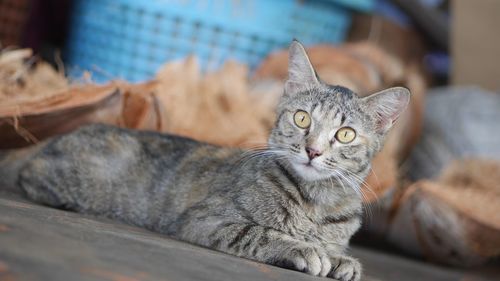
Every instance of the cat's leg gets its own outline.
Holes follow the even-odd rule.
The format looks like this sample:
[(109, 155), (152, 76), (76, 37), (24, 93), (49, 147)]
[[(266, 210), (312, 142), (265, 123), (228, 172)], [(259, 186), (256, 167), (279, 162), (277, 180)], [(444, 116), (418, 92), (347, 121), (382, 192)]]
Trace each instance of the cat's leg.
[(183, 239), (215, 249), (242, 257), (278, 266), (308, 273), (317, 276), (326, 276), (331, 270), (331, 264), (330, 259), (325, 250), (312, 244), (298, 240), (287, 234), (271, 228), (254, 224), (234, 223), (226, 223), (205, 234), (198, 234), (196, 239), (192, 234), (181, 238)]
[(61, 190), (58, 181), (59, 181), (58, 177), (52, 175), (48, 176), (46, 172), (54, 166), (49, 162), (42, 159), (36, 158), (36, 159), (29, 161), (25, 168), (20, 172), (17, 182), (19, 186), (25, 193), (27, 197), (34, 201), (47, 205), (55, 207), (63, 207), (68, 205), (72, 201), (69, 193)]
[(331, 262), (332, 266), (331, 270), (328, 274), (328, 277), (333, 278), (340, 281), (359, 281), (361, 276), (362, 269), (361, 265), (357, 259), (348, 256), (342, 255), (337, 256), (331, 256)]
[(98, 173), (93, 172), (93, 167), (87, 163), (82, 163), (64, 155), (58, 157), (48, 154), (46, 155), (39, 155), (30, 160), (23, 168), (20, 172), (17, 182), (20, 189), (23, 190), (26, 196), (33, 201), (53, 207), (66, 209), (84, 213), (88, 213), (107, 216), (113, 213), (113, 207), (121, 207), (116, 204), (118, 195), (116, 184), (111, 184), (114, 180), (111, 178), (105, 179), (98, 177)]

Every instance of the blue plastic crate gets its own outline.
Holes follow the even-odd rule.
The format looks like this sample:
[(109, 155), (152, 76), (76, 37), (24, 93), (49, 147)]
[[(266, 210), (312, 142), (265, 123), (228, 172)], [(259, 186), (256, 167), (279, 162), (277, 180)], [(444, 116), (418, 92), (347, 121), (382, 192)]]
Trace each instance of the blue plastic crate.
[[(121, 78), (133, 81), (139, 81), (150, 79), (164, 62), (193, 54), (198, 57), (204, 70), (218, 68), (226, 59), (234, 59), (254, 67), (270, 52), (276, 49), (286, 47), (294, 37), (306, 44), (325, 42), (335, 43), (342, 40), (350, 23), (350, 11), (344, 7), (332, 3), (332, 1), (276, 0), (153, 0), (146, 1), (131, 0), (75, 0), (70, 35), (66, 49), (65, 56), (69, 69), (77, 73), (84, 70), (92, 70), (94, 79), (99, 82), (115, 78)], [(363, 2), (372, 0), (357, 0)]]

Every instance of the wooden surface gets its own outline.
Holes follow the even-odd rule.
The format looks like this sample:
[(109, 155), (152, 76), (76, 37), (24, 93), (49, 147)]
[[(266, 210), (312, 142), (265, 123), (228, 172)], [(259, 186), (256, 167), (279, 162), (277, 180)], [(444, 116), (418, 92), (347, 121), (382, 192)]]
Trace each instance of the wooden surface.
[[(37, 205), (10, 195), (0, 194), (0, 281), (31, 280), (103, 280), (118, 281), (163, 280), (187, 281), (196, 280), (327, 280), (309, 276), (305, 274), (254, 262), (173, 240), (161, 235), (130, 226)], [(481, 273), (482, 277), (472, 272), (462, 272), (355, 247), (351, 253), (360, 259), (365, 269), (364, 280), (399, 280), (403, 281), (420, 280), (498, 280), (494, 270), (486, 274)]]

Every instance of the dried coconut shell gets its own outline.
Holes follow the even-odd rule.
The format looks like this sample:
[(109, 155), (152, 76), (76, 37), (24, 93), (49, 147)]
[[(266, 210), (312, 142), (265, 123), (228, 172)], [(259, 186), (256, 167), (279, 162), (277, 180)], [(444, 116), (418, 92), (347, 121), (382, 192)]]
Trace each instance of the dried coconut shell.
[(127, 128), (158, 131), (164, 131), (167, 123), (165, 111), (156, 94), (156, 89), (159, 84), (155, 81), (145, 82), (147, 83), (135, 84), (121, 83), (120, 88), (123, 93), (123, 105), (121, 114), (122, 118), (123, 126)]
[(122, 105), (122, 96), (120, 90), (114, 85), (109, 85), (105, 86), (90, 86), (75, 88), (53, 95), (49, 98), (42, 97), (14, 105), (15, 104), (2, 105), (0, 108), (0, 148), (5, 149), (10, 148), (23, 147), (43, 139), (68, 132), (82, 125), (96, 122), (112, 124), (120, 124)]
[(500, 256), (500, 189), (498, 183), (500, 179), (500, 166), (498, 162), (483, 160), (464, 160), (453, 163), (443, 174), (439, 182), (420, 181), (411, 186), (398, 203), (396, 212), (388, 233), (389, 240), (412, 254), (423, 256), (433, 261), (456, 266), (469, 266), (479, 264), (492, 257)]
[(87, 124), (94, 123), (103, 123), (137, 129), (160, 131), (164, 131), (167, 123), (165, 112), (156, 95), (157, 82), (152, 81), (144, 84), (129, 84), (125, 82), (114, 82), (105, 86), (89, 85), (74, 87), (69, 90), (47, 96), (34, 97), (21, 103), (10, 103), (0, 106), (0, 131), (3, 135), (0, 139), (0, 148), (22, 147), (54, 135), (65, 133)]
[(37, 115), (59, 110), (75, 107), (81, 105), (89, 105), (97, 102), (110, 95), (117, 90), (118, 86), (115, 84), (111, 84), (104, 86), (90, 85), (74, 87), (68, 90), (57, 92), (48, 96), (41, 94), (33, 97), (22, 102), (15, 100), (11, 102), (7, 101), (2, 103), (0, 106), (0, 118), (29, 115)]

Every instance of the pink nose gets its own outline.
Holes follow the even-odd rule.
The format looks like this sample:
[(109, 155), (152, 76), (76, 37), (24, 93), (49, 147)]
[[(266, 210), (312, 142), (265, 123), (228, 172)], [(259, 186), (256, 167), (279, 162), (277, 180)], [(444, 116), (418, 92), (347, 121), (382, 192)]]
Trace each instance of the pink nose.
[(319, 155), (323, 155), (321, 154), (323, 153), (318, 150), (313, 148), (307, 147), (305, 149), (307, 154), (308, 154), (309, 159), (312, 160), (315, 158), (321, 156)]

